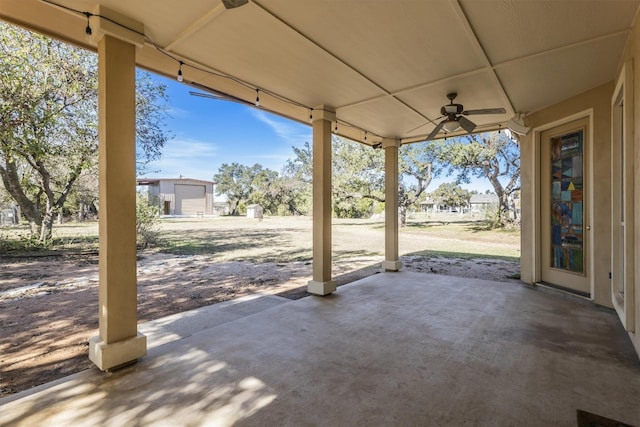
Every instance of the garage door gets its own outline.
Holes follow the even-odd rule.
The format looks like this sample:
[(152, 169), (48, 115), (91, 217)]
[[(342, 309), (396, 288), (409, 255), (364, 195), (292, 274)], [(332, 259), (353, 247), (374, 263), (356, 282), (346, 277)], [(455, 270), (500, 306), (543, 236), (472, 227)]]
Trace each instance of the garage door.
[(191, 185), (175, 184), (175, 193), (176, 203), (175, 214), (180, 215), (195, 215), (204, 213), (205, 209), (205, 185)]

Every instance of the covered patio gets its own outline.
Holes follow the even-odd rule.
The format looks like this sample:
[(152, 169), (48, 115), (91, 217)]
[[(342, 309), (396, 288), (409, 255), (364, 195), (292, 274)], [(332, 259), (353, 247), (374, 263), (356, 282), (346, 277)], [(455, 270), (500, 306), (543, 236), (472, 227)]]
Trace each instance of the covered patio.
[[(631, 423), (640, 424), (638, 353), (640, 349), (640, 220), (640, 149), (635, 130), (640, 128), (639, 74), (640, 32), (637, 0), (531, 1), (489, 0), (379, 1), (195, 0), (185, 5), (169, 0), (56, 0), (1, 0), (0, 18), (98, 52), (99, 64), (100, 269), (99, 332), (90, 342), (90, 358), (100, 370), (81, 374), (42, 391), (2, 401), (1, 422), (77, 424), (160, 424), (173, 417), (184, 424), (412, 424), (575, 425), (577, 409)], [(313, 277), (307, 289), (317, 296), (282, 305), (158, 347), (157, 336), (137, 323), (135, 231), (135, 66), (176, 78), (215, 97), (245, 103), (313, 126)], [(522, 211), (521, 280), (531, 287), (403, 273), (398, 254), (398, 152), (402, 145), (439, 138), (508, 128), (521, 147)], [(334, 133), (385, 151), (386, 204), (384, 273), (338, 290), (332, 276), (331, 140)], [(542, 283), (573, 294), (549, 293), (532, 286)]]
[(342, 426), (388, 425), (471, 425), (566, 426), (607, 424), (578, 424), (578, 409), (632, 425), (640, 425), (640, 364), (625, 333), (612, 311), (598, 308), (584, 299), (536, 287), (406, 272), (378, 274), (342, 287), (327, 298), (308, 297), (294, 302), (268, 295), (176, 315), (140, 326), (151, 344), (148, 355), (131, 366), (106, 375), (93, 369), (2, 400), (0, 424), (18, 426), (51, 425), (87, 426), (162, 425), (319, 425)]

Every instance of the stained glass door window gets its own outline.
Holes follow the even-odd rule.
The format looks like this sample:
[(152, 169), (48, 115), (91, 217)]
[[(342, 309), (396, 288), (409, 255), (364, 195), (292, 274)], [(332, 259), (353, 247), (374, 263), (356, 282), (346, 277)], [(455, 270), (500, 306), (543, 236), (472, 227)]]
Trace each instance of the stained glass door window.
[(552, 138), (551, 139), (551, 200), (551, 267), (575, 273), (584, 273), (584, 260), (583, 207), (584, 203), (583, 194), (583, 148), (584, 130)]

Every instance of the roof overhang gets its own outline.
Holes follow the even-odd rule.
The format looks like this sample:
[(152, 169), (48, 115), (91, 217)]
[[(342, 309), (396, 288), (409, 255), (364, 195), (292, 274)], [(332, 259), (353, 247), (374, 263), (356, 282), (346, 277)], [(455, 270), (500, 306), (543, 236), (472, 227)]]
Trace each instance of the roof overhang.
[[(465, 109), (504, 108), (507, 113), (469, 116), (477, 125), (476, 132), (504, 127), (510, 119), (532, 113), (615, 79), (640, 1), (613, 1), (605, 0), (575, 1), (447, 0), (413, 1), (254, 0), (229, 10), (218, 0), (192, 0), (187, 4), (170, 0), (81, 0), (2, 0), (0, 18), (95, 51), (95, 41), (86, 35), (87, 15), (105, 9), (143, 26), (144, 41), (137, 49), (137, 62), (141, 68), (175, 78), (181, 61), (185, 84), (253, 104), (259, 96), (260, 108), (307, 124), (314, 110), (326, 106), (336, 111), (338, 134), (373, 146), (384, 139), (395, 139), (404, 143), (424, 140), (439, 121), (441, 106), (447, 103), (446, 93), (457, 92), (456, 103), (463, 104)], [(91, 15), (89, 23), (98, 18)]]

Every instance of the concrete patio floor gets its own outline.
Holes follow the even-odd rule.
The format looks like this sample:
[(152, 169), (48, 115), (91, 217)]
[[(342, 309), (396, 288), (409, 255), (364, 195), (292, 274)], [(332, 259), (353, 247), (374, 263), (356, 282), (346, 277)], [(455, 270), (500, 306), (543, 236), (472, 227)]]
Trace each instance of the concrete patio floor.
[(140, 326), (149, 335), (150, 351), (139, 363), (107, 375), (94, 369), (0, 400), (0, 425), (25, 426), (181, 426), (185, 425), (344, 426), (414, 425), (433, 426), (491, 425), (496, 426), (576, 426), (576, 410), (583, 410), (640, 427), (640, 362), (614, 313), (573, 296), (529, 286), (406, 272), (378, 274), (339, 288), (335, 295), (290, 301), (271, 296), (204, 308)]

